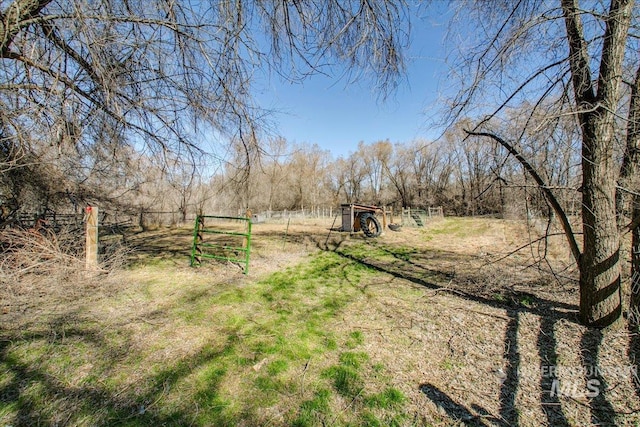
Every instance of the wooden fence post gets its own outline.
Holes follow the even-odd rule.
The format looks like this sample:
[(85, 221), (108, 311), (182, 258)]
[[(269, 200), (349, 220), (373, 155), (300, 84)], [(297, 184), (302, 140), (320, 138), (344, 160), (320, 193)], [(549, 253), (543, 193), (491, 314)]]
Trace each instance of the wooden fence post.
[(95, 270), (98, 266), (98, 208), (94, 206), (86, 206), (86, 213), (86, 270)]

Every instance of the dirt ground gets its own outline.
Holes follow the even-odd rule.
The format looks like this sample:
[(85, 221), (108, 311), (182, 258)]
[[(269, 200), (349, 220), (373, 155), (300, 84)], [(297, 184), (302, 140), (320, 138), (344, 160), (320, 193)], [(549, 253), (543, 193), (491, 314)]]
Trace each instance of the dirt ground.
[[(361, 330), (371, 363), (387, 366), (389, 381), (408, 398), (406, 425), (586, 426), (591, 425), (640, 425), (640, 384), (637, 377), (640, 341), (637, 331), (629, 330), (623, 322), (607, 331), (585, 328), (577, 322), (578, 295), (575, 271), (561, 236), (537, 241), (545, 225), (485, 218), (449, 218), (430, 221), (424, 228), (401, 228), (399, 232), (387, 231), (376, 239), (332, 230), (332, 220), (326, 220), (254, 225), (249, 275), (242, 275), (240, 266), (210, 262), (201, 268), (214, 273), (215, 283), (247, 283), (306, 261), (311, 254), (327, 250), (376, 272), (375, 277), (352, 284), (361, 292), (330, 326), (338, 336), (344, 331)], [(192, 235), (189, 228), (178, 230), (161, 229), (128, 236), (129, 262), (141, 264), (159, 262), (174, 264), (186, 281), (199, 281), (202, 274), (188, 268)], [(43, 290), (40, 299), (17, 295), (3, 301), (2, 321), (12, 329), (26, 327), (36, 315), (52, 309)], [(126, 284), (120, 279), (104, 295), (118, 293)], [(58, 295), (55, 310), (69, 310), (69, 304), (62, 306)], [(95, 289), (90, 298), (101, 298)]]

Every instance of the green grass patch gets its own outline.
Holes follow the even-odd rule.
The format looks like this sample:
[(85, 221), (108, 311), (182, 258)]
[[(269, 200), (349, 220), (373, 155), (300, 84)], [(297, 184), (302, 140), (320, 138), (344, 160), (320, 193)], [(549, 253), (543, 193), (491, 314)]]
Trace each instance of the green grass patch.
[(272, 377), (268, 375), (262, 375), (264, 376), (259, 376), (255, 379), (255, 383), (257, 390), (263, 392), (264, 394), (273, 398), (277, 398), (277, 393), (285, 393), (290, 390), (289, 384), (279, 379)]
[(485, 220), (480, 220), (472, 218), (456, 217), (447, 217), (442, 220), (430, 224), (426, 232), (427, 236), (431, 235), (438, 236), (449, 236), (459, 238), (478, 236), (484, 234), (489, 228), (489, 223)]
[[(118, 425), (135, 426), (158, 425), (260, 425), (268, 423), (267, 413), (284, 414), (281, 422), (287, 425), (367, 424), (373, 409), (401, 411), (386, 394), (362, 396), (365, 384), (386, 389), (382, 376), (373, 375), (368, 354), (357, 350), (366, 341), (363, 332), (345, 330), (340, 314), (362, 295), (361, 282), (374, 280), (379, 273), (357, 261), (331, 252), (322, 252), (309, 257), (308, 261), (258, 280), (243, 279), (242, 284), (226, 283), (210, 285), (209, 270), (177, 270), (168, 260), (141, 267), (132, 266), (127, 273), (133, 282), (125, 292), (74, 308), (73, 313), (32, 322), (25, 330), (0, 330), (0, 342), (4, 342), (0, 364), (0, 386), (5, 392), (0, 410), (0, 425)], [(352, 411), (344, 412), (343, 398), (355, 399)]]
[(506, 302), (507, 299), (506, 298), (502, 293), (496, 293), (494, 294), (493, 295), (493, 299), (498, 302), (502, 303)]
[(359, 259), (374, 258), (379, 259), (389, 255), (387, 250), (385, 249), (383, 245), (380, 245), (374, 242), (365, 242), (367, 243), (356, 244), (347, 246), (340, 249), (340, 253), (341, 253), (355, 259)]
[(396, 408), (402, 406), (406, 399), (403, 393), (398, 390), (391, 387), (384, 390), (383, 392), (366, 396), (364, 400), (366, 406), (373, 408), (387, 409), (391, 409)]
[(359, 369), (363, 363), (369, 360), (368, 354), (361, 352), (344, 352), (339, 355), (339, 360), (342, 365), (351, 367), (355, 369)]
[(302, 402), (297, 415), (292, 422), (291, 425), (295, 427), (309, 427), (319, 425), (326, 425), (325, 421), (332, 412), (330, 403), (331, 397), (331, 391), (324, 389), (318, 389), (315, 393), (313, 398)]
[(346, 347), (352, 349), (364, 343), (364, 336), (362, 332), (360, 331), (352, 331), (349, 335), (347, 340), (345, 344)]
[(327, 369), (323, 372), (323, 376), (330, 379), (334, 388), (338, 394), (342, 395), (343, 397), (352, 398), (360, 394), (364, 386), (364, 382), (356, 369), (346, 366), (336, 365), (338, 366), (333, 366)]
[(439, 365), (441, 369), (449, 371), (452, 371), (465, 365), (461, 362), (447, 357), (443, 360), (441, 361)]
[(528, 295), (527, 295), (520, 297), (520, 305), (524, 306), (525, 307), (530, 308), (533, 306), (535, 302), (534, 298)]
[(267, 365), (267, 371), (270, 375), (274, 376), (286, 371), (289, 367), (289, 363), (285, 360), (274, 360)]

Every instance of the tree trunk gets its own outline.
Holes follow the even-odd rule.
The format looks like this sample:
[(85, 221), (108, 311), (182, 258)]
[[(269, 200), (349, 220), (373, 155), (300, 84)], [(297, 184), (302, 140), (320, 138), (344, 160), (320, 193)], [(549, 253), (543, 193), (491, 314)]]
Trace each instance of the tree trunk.
[(620, 94), (620, 83), (627, 36), (633, 4), (633, 0), (612, 0), (606, 20), (597, 86), (593, 82), (590, 65), (591, 61), (585, 41), (581, 18), (581, 11), (576, 0), (561, 0), (570, 52), (569, 58), (573, 90), (582, 134), (582, 165), (583, 181), (582, 190), (583, 252), (579, 262), (580, 280), (580, 319), (586, 326), (605, 327), (616, 321), (621, 316), (620, 263), (620, 241), (617, 227), (616, 208), (616, 170), (614, 156), (615, 126), (615, 113)]
[(583, 184), (582, 209), (584, 242), (582, 256), (579, 264), (580, 274), (580, 318), (584, 324), (596, 327), (608, 326), (621, 316), (620, 273), (620, 244), (616, 218), (615, 199), (615, 179), (612, 162), (612, 134), (608, 134), (606, 127), (600, 124), (592, 127), (584, 125), (583, 151)]
[[(621, 226), (626, 217), (626, 213), (630, 212), (632, 224), (636, 223), (637, 219), (640, 215), (640, 198), (637, 194), (640, 190), (639, 177), (640, 145), (640, 67), (637, 68), (631, 91), (627, 124), (626, 146), (619, 177), (616, 199), (618, 220), (618, 225)], [(640, 325), (640, 225), (632, 226), (631, 259), (631, 279), (630, 288), (631, 294), (629, 308), (629, 322), (634, 325)], [(632, 194), (630, 208), (627, 201), (630, 197), (628, 193)]]
[[(631, 252), (632, 256), (631, 279), (631, 292), (629, 308), (629, 322), (633, 325), (640, 325), (640, 224), (632, 229), (632, 237)], [(632, 218), (636, 218), (640, 217), (640, 196), (634, 195), (633, 200)]]

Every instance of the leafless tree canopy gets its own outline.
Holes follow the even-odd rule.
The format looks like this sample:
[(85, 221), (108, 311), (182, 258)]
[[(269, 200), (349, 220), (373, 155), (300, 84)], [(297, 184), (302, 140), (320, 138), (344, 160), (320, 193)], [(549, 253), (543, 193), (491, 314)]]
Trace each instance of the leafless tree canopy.
[[(266, 114), (252, 99), (252, 81), (274, 71), (285, 78), (295, 80), (312, 73), (327, 72), (336, 64), (354, 77), (370, 71), (383, 90), (390, 89), (403, 70), (403, 50), (409, 40), (404, 28), (406, 5), (401, 1), (315, 1), (293, 2), (282, 0), (255, 1), (231, 0), (212, 1), (134, 0), (99, 1), (1, 0), (0, 6), (0, 127), (3, 179), (8, 186), (7, 170), (44, 161), (43, 147), (55, 147), (58, 152), (83, 158), (95, 156), (96, 146), (114, 154), (125, 144), (161, 157), (172, 151), (184, 156), (207, 147), (205, 141), (222, 135), (245, 146), (256, 143)], [(87, 167), (86, 161), (78, 160), (76, 167)]]

